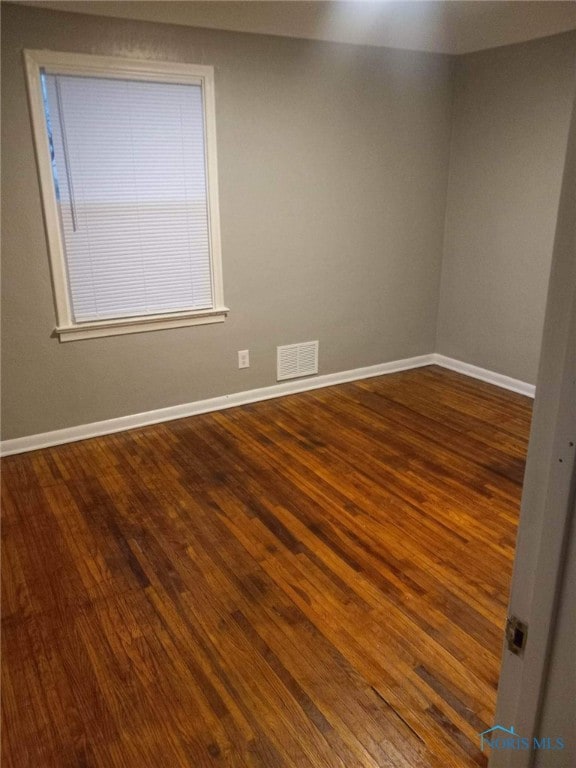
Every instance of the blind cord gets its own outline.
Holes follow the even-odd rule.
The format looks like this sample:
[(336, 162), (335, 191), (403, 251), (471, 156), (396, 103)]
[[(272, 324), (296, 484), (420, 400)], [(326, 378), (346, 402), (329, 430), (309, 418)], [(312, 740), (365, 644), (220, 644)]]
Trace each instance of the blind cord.
[(64, 162), (66, 173), (67, 183), (69, 194), (72, 225), (73, 231), (77, 232), (77, 219), (75, 197), (69, 158), (69, 154), (63, 108), (60, 83), (60, 79), (57, 75), (55, 78), (55, 87), (58, 106), (58, 116), (60, 125), (63, 148)]

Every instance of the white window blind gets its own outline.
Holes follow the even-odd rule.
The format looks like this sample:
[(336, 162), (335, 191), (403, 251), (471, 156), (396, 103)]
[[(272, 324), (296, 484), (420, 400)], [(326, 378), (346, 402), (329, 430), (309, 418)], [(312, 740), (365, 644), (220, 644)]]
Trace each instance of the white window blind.
[(74, 321), (78, 322), (213, 308), (213, 293), (206, 172), (203, 95), (200, 85), (46, 74), (44, 80), (47, 123), (53, 147), (53, 168)]

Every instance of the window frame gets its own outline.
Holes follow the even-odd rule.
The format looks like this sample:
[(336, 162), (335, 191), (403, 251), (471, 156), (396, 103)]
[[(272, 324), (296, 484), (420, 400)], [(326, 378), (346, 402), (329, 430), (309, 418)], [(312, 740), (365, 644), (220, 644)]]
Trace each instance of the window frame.
[[(143, 60), (28, 49), (23, 51), (29, 102), (50, 263), (57, 324), (55, 330), (61, 341), (67, 341), (220, 322), (224, 321), (229, 310), (224, 304), (222, 270), (215, 115), (214, 70), (212, 66)], [(87, 76), (197, 85), (201, 85), (203, 96), (208, 213), (208, 227), (213, 294), (213, 307), (207, 310), (189, 310), (171, 313), (144, 315), (106, 320), (76, 322), (74, 318), (69, 288), (67, 263), (53, 178), (48, 135), (41, 86), (41, 69), (47, 74)]]

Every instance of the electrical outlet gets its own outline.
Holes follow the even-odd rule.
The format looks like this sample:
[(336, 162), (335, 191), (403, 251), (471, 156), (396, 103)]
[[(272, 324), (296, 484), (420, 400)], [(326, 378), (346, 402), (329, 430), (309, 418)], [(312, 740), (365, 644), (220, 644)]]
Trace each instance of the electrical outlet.
[(245, 368), (250, 368), (249, 354), (249, 350), (243, 350), (238, 352), (238, 366), (240, 369)]

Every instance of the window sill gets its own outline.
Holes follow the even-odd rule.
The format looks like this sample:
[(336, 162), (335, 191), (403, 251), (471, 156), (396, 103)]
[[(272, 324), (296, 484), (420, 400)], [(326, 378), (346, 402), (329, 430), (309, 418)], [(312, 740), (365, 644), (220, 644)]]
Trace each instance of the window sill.
[(75, 325), (56, 327), (55, 332), (59, 337), (60, 342), (65, 342), (93, 338), (154, 331), (190, 326), (224, 322), (229, 310), (225, 307), (206, 311), (182, 314), (161, 315), (146, 317), (128, 318), (80, 323)]

